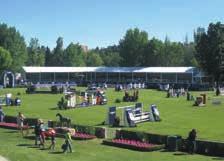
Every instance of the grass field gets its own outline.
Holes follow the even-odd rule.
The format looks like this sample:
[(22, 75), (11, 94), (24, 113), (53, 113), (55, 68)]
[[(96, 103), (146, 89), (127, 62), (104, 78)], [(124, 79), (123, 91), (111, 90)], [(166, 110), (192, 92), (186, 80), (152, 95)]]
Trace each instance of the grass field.
[[(51, 161), (55, 160), (68, 161), (72, 160), (95, 161), (93, 160), (102, 161), (122, 161), (126, 160), (133, 161), (144, 161), (149, 160), (158, 161), (164, 160), (168, 161), (175, 160), (182, 161), (193, 160), (197, 161), (216, 160), (221, 160), (224, 158), (211, 157), (199, 155), (189, 155), (179, 152), (174, 152), (176, 153), (159, 151), (153, 152), (140, 152), (113, 147), (106, 146), (101, 144), (102, 140), (98, 139), (87, 141), (74, 141), (73, 144), (75, 151), (74, 153), (62, 154), (60, 147), (64, 140), (57, 138), (56, 151), (50, 154), (49, 150), (41, 150), (37, 148), (32, 148), (34, 140), (24, 138), (16, 131), (12, 130), (0, 129), (0, 137), (1, 139), (0, 154), (12, 161), (23, 161), (28, 160), (43, 161)], [(153, 102), (158, 106), (162, 120), (161, 122), (147, 122), (139, 124), (136, 128), (128, 128), (126, 129), (144, 131), (152, 133), (165, 134), (178, 134), (186, 137), (187, 133), (193, 128), (196, 128), (198, 132), (198, 138), (203, 139), (224, 141), (223, 119), (224, 113), (224, 106), (222, 105), (215, 106), (210, 103), (215, 94), (211, 92), (206, 92), (208, 96), (208, 102), (206, 107), (192, 107), (193, 101), (186, 101), (186, 97), (174, 98), (166, 98), (166, 93), (153, 90), (141, 90), (139, 102), (143, 102), (145, 111), (149, 111), (149, 107)], [(18, 107), (3, 107), (4, 111), (7, 115), (16, 116), (19, 111), (23, 112), (26, 117), (44, 118), (46, 121), (50, 119), (56, 120), (55, 114), (59, 112), (72, 118), (73, 123), (85, 125), (98, 125), (104, 121), (106, 117), (107, 108), (114, 105), (119, 106), (129, 105), (134, 103), (114, 103), (116, 98), (122, 98), (124, 93), (122, 92), (116, 92), (112, 89), (107, 90), (107, 96), (109, 101), (107, 105), (88, 108), (83, 108), (68, 110), (58, 110), (56, 107), (57, 102), (62, 95), (42, 94), (25, 94), (25, 89), (4, 89), (0, 91), (0, 95), (10, 92), (15, 96), (19, 91), (22, 95), (18, 96), (22, 99), (22, 106)], [(199, 95), (202, 92), (193, 92), (195, 96)]]
[[(200, 139), (215, 140), (224, 141), (224, 132), (223, 128), (224, 114), (224, 105), (212, 105), (211, 101), (214, 96), (214, 92), (207, 92), (208, 98), (207, 105), (204, 107), (196, 107), (192, 106), (193, 102), (191, 101), (186, 101), (186, 97), (174, 98), (166, 98), (166, 93), (153, 90), (140, 90), (140, 96), (139, 102), (143, 102), (145, 111), (148, 111), (151, 104), (154, 103), (158, 106), (162, 120), (161, 122), (147, 122), (139, 124), (136, 128), (128, 128), (134, 130), (146, 131), (146, 132), (162, 134), (168, 134), (173, 135), (178, 134), (186, 137), (188, 133), (192, 128), (196, 128), (198, 132), (198, 138)], [(135, 103), (115, 103), (115, 99), (118, 98), (122, 99), (124, 92), (116, 92), (112, 89), (108, 89), (106, 92), (109, 101), (107, 105), (101, 106), (96, 106), (87, 108), (83, 108), (68, 110), (58, 110), (56, 107), (57, 102), (62, 95), (46, 94), (25, 94), (25, 89), (4, 89), (0, 91), (1, 94), (9, 92), (16, 96), (17, 92), (21, 92), (21, 96), (19, 96), (22, 100), (22, 106), (18, 107), (4, 107), (4, 112), (8, 115), (16, 116), (18, 111), (20, 111), (24, 113), (26, 117), (42, 118), (46, 120), (50, 119), (55, 120), (57, 119), (55, 115), (59, 112), (66, 116), (72, 118), (72, 122), (76, 124), (89, 125), (99, 125), (105, 120), (106, 116), (107, 108), (114, 105), (119, 106), (129, 105)], [(196, 96), (203, 92), (194, 92), (195, 93), (192, 94)], [(224, 99), (221, 95), (219, 99)], [(122, 113), (118, 109), (118, 113)]]

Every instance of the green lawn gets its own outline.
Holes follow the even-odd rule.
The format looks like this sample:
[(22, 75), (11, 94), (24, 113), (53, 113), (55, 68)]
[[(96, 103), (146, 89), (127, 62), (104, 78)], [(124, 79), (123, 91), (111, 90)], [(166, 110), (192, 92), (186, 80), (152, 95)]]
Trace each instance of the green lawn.
[[(224, 158), (203, 156), (201, 155), (189, 155), (184, 153), (178, 152), (165, 152), (161, 151), (151, 152), (141, 152), (124, 149), (114, 147), (106, 146), (101, 144), (102, 140), (98, 139), (87, 141), (73, 141), (73, 145), (75, 152), (65, 154), (61, 153), (60, 147), (63, 142), (63, 139), (56, 138), (56, 148), (54, 153), (50, 153), (49, 150), (41, 150), (38, 148), (33, 148), (34, 141), (30, 139), (22, 138), (21, 134), (16, 131), (12, 130), (4, 129), (0, 129), (1, 144), (0, 149), (0, 155), (1, 155), (7, 158), (11, 161), (27, 161), (31, 160), (36, 161), (92, 161), (137, 161), (146, 161), (150, 160), (157, 161), (164, 161), (162, 160), (171, 161), (175, 160), (182, 161), (187, 161), (191, 160), (198, 161), (203, 161), (220, 160)], [(51, 141), (47, 141), (48, 146)]]
[[(171, 135), (178, 134), (186, 137), (188, 133), (192, 128), (196, 128), (198, 132), (198, 138), (203, 139), (224, 141), (224, 132), (223, 128), (224, 114), (224, 105), (218, 105), (216, 106), (211, 104), (211, 101), (214, 96), (214, 92), (207, 92), (208, 98), (207, 105), (204, 107), (192, 107), (193, 101), (186, 101), (186, 97), (174, 98), (166, 98), (166, 93), (153, 90), (140, 90), (139, 98), (140, 96), (139, 102), (143, 102), (145, 111), (148, 111), (151, 104), (154, 103), (158, 106), (162, 120), (161, 122), (147, 122), (139, 124), (136, 128), (131, 128), (131, 130), (137, 130), (144, 131), (152, 133), (165, 134), (169, 134)], [(115, 99), (118, 98), (122, 99), (124, 92), (116, 92), (112, 89), (106, 90), (107, 96), (109, 101), (107, 105), (102, 106), (98, 106), (87, 108), (83, 108), (68, 110), (58, 110), (56, 107), (57, 101), (60, 99), (61, 95), (47, 94), (25, 94), (25, 89), (4, 89), (0, 91), (1, 94), (5, 93), (10, 92), (15, 96), (17, 92), (21, 92), (22, 105), (21, 107), (4, 107), (4, 110), (7, 115), (11, 115), (15, 116), (19, 110), (24, 113), (26, 117), (31, 117), (42, 118), (46, 120), (50, 119), (54, 120), (58, 119), (54, 116), (59, 112), (66, 116), (72, 118), (72, 122), (76, 124), (89, 125), (98, 125), (104, 121), (106, 117), (107, 108), (110, 106), (121, 106), (133, 104), (134, 103), (114, 103)], [(193, 94), (196, 96), (203, 92), (194, 92)], [(220, 99), (224, 99), (220, 95)], [(118, 113), (121, 112), (119, 109)]]

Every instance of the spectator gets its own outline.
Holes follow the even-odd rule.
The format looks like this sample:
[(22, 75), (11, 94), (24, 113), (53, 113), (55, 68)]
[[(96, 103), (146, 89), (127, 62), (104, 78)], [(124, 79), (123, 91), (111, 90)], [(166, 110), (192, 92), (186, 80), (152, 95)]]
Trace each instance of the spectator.
[(49, 128), (49, 134), (51, 138), (51, 144), (49, 148), (51, 151), (54, 151), (56, 142), (55, 137), (56, 132), (55, 131), (52, 127), (50, 130)]
[(154, 104), (151, 105), (151, 109), (153, 116), (154, 120), (156, 121), (160, 121), (159, 111), (156, 105)]
[(5, 115), (1, 106), (0, 107), (0, 122), (3, 122), (4, 120)]
[(69, 129), (65, 135), (65, 145), (66, 145), (64, 149), (63, 148), (63, 153), (66, 153), (68, 150), (69, 148), (69, 150), (72, 154), (72, 144), (71, 133)]
[(17, 124), (18, 128), (20, 131), (22, 135), (23, 137), (24, 135), (23, 131), (24, 125), (24, 121), (25, 117), (24, 116), (20, 111), (17, 116)]
[(35, 144), (36, 146), (39, 140), (40, 143), (41, 139), (40, 137), (41, 133), (41, 128), (40, 130), (41, 121), (42, 120), (38, 119), (36, 124), (34, 128), (35, 138)]
[(21, 100), (17, 97), (16, 96), (15, 103), (14, 102), (15, 106), (20, 106), (21, 104)]
[(188, 141), (188, 151), (190, 154), (194, 154), (196, 150), (196, 140), (197, 134), (195, 129), (193, 129), (189, 132)]
[(45, 131), (44, 124), (43, 120), (40, 120), (40, 147), (41, 145), (44, 150), (45, 148), (45, 144), (44, 146), (45, 142)]

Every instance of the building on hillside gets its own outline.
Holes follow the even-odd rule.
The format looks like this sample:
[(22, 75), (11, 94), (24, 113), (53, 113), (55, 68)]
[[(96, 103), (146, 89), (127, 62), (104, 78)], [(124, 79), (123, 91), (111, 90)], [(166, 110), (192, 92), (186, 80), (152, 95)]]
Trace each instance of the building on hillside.
[(137, 82), (156, 83), (162, 83), (185, 84), (196, 84), (203, 83), (206, 81), (203, 75), (197, 68), (193, 67), (23, 67), (25, 74), (25, 79), (29, 82), (36, 83), (65, 82), (74, 82), (82, 84), (94, 82), (121, 83)]
[(81, 45), (81, 47), (84, 52), (88, 52), (88, 46), (84, 45)]

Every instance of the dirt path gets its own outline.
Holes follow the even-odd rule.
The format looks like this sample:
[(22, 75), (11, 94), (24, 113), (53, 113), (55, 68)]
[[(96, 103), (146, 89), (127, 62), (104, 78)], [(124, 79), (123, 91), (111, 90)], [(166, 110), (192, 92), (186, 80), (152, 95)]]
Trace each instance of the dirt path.
[(1, 156), (0, 157), (0, 161), (9, 161), (9, 160)]

